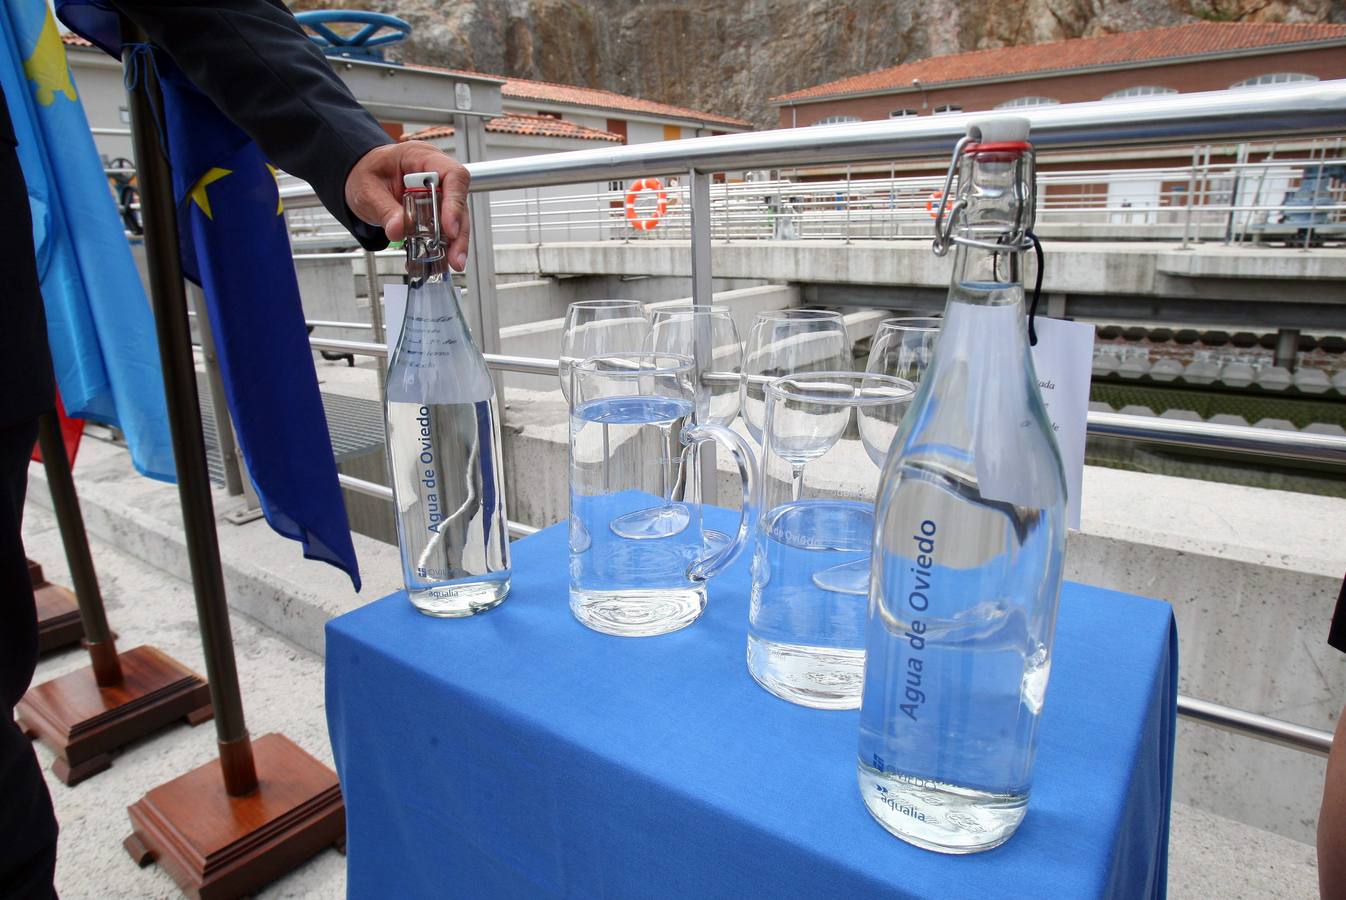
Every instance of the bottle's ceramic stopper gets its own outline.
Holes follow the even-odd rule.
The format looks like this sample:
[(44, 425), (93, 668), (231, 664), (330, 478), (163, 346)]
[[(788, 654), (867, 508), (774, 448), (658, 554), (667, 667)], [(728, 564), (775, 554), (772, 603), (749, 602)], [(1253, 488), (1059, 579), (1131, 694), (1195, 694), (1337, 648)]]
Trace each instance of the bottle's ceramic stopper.
[(1028, 119), (1021, 117), (996, 117), (977, 120), (968, 124), (967, 136), (974, 141), (988, 143), (1013, 142), (1024, 142), (1029, 140), (1030, 124)]
[(438, 187), (440, 183), (440, 177), (438, 173), (434, 172), (421, 172), (408, 174), (404, 176), (404, 188), (409, 189), (423, 189), (433, 187)]

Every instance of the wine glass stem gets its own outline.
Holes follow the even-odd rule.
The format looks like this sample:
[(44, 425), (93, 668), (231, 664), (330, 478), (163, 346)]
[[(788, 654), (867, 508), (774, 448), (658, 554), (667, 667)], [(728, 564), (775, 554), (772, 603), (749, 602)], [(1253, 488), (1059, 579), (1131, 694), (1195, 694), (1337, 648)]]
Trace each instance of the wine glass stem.
[(804, 473), (804, 465), (792, 464), (792, 500), (797, 502), (801, 499)]
[(605, 492), (610, 492), (610, 468), (611, 460), (609, 424), (603, 423), (601, 427), (603, 448), (603, 486)]

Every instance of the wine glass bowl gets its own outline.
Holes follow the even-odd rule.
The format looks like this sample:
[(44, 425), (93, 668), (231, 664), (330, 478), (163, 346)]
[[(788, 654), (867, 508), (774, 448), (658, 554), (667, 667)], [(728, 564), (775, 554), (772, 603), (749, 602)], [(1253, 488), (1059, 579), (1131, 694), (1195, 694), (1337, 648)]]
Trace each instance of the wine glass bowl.
[(850, 344), (842, 315), (837, 311), (809, 309), (789, 309), (757, 313), (745, 349), (740, 405), (745, 424), (758, 445), (762, 444), (766, 413), (766, 385), (772, 378), (821, 371), (844, 371), (850, 369)]
[(710, 399), (706, 421), (727, 427), (738, 414), (740, 406), (740, 380), (743, 362), (743, 347), (731, 311), (725, 306), (680, 307), (654, 310), (648, 346), (654, 352), (696, 356), (697, 330), (704, 329), (703, 337), (709, 340), (710, 369), (701, 375)]
[(574, 365), (588, 358), (606, 353), (638, 352), (644, 348), (650, 331), (650, 322), (643, 303), (631, 300), (586, 300), (572, 302), (567, 309), (561, 338), (558, 371), (562, 392), (568, 402), (571, 398), (571, 371)]

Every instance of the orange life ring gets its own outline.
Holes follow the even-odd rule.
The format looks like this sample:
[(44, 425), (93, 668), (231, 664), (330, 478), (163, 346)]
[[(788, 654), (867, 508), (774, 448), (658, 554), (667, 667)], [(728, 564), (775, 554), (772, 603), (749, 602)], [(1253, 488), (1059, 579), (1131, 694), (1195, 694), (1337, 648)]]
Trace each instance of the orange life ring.
[[(630, 226), (639, 231), (649, 231), (656, 227), (667, 211), (667, 194), (658, 178), (649, 177), (635, 181), (625, 195), (625, 216)], [(636, 199), (639, 193), (646, 190), (655, 192), (657, 202), (653, 213), (646, 217), (640, 217), (636, 211)]]
[[(941, 190), (936, 190), (930, 194), (926, 202), (925, 206), (928, 213), (932, 219), (938, 219), (938, 213), (935, 208), (935, 204), (942, 199), (943, 195)], [(946, 201), (944, 205), (946, 215), (951, 205)]]

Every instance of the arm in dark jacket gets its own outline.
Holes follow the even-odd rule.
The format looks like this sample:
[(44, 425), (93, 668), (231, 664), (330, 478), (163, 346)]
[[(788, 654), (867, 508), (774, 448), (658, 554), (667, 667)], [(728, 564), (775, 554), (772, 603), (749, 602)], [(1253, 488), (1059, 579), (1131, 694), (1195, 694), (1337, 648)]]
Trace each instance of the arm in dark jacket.
[(114, 0), (116, 6), (145, 30), (153, 43), (165, 50), (198, 88), (255, 140), (265, 154), (282, 169), (309, 182), (324, 204), (367, 249), (380, 249), (388, 245), (382, 229), (359, 221), (345, 201), (345, 183), (352, 166), (372, 148), (392, 142), (374, 118), (356, 102), (318, 49), (279, 0), (242, 0), (193, 3)]

